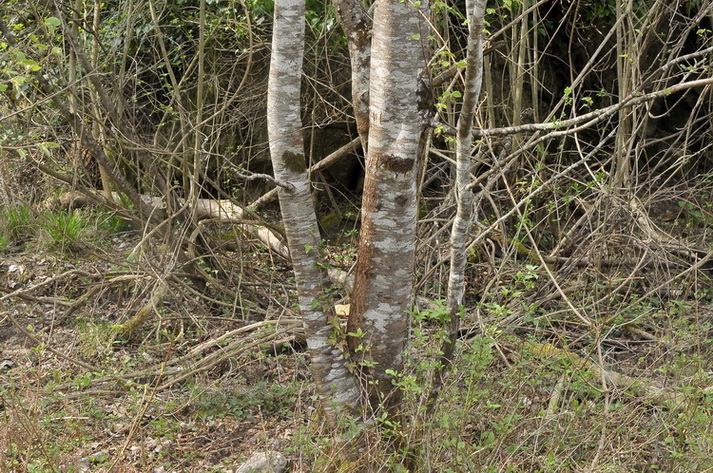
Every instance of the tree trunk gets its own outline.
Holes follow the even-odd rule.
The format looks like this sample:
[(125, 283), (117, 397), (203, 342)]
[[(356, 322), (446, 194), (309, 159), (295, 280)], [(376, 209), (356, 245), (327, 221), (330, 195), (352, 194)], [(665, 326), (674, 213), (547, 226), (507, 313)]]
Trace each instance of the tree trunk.
[(369, 17), (360, 0), (334, 0), (340, 24), (346, 36), (349, 50), (352, 74), (352, 103), (358, 131), (364, 152), (366, 153), (369, 127), (369, 92), (371, 45), (370, 25)]
[(417, 175), (421, 145), (427, 137), (426, 124), (420, 109), (424, 102), (419, 95), (421, 80), (420, 70), (426, 65), (426, 55), (420, 38), (428, 35), (428, 29), (423, 18), (427, 2), (420, 2), (421, 11), (411, 3), (397, 0), (379, 0), (376, 4), (372, 45), (370, 83), (370, 117), (369, 140), (361, 217), (362, 224), (348, 332), (359, 336), (349, 336), (349, 348), (368, 382), (369, 397), (373, 407), (383, 405), (390, 413), (396, 413), (400, 396), (392, 383), (394, 372), (403, 371), (402, 355), (409, 331), (409, 316), (406, 312), (412, 307), (417, 208)]
[(440, 365), (434, 374), (433, 390), (430, 396), (429, 408), (432, 409), (443, 385), (443, 375), (453, 358), (460, 322), (460, 316), (465, 286), (465, 269), (467, 258), (466, 250), (468, 242), (468, 236), (473, 216), (473, 194), (470, 190), (473, 146), (472, 141), (473, 135), (472, 131), (483, 79), (483, 43), (484, 17), (486, 4), (486, 0), (467, 0), (466, 4), (469, 30), (468, 39), (463, 103), (457, 125), (456, 160), (456, 193), (457, 211), (451, 231), (451, 261), (448, 284), (447, 299), (447, 308), (450, 318), (446, 325), (446, 337), (441, 350)]
[(359, 412), (360, 392), (354, 376), (347, 368), (347, 361), (335, 341), (334, 330), (339, 327), (331, 305), (325, 296), (324, 289), (327, 285), (327, 275), (319, 256), (319, 231), (310, 192), (310, 185), (306, 171), (300, 112), (300, 88), (302, 69), (304, 34), (304, 0), (277, 0), (275, 4), (274, 25), (267, 103), (267, 117), (271, 156), (276, 179), (288, 188), (280, 186), (278, 191), (283, 221), (294, 268), (300, 308), (302, 313), (312, 368), (318, 392), (333, 403), (326, 406), (329, 412), (338, 411)]
[[(620, 101), (628, 98), (638, 80), (636, 76), (636, 64), (638, 59), (633, 48), (635, 41), (633, 37), (634, 32), (632, 4), (630, 0), (616, 0), (616, 7), (617, 22), (616, 27), (616, 62), (618, 93)], [(613, 160), (611, 183), (614, 188), (627, 193), (632, 181), (631, 150), (635, 108), (631, 107), (622, 107), (618, 113), (619, 121)]]
[[(113, 191), (115, 191), (115, 187), (111, 178), (111, 173), (102, 164), (97, 165), (99, 169), (103, 195), (109, 200)], [(91, 54), (90, 58), (93, 71), (99, 69), (100, 44), (98, 36), (94, 36), (92, 41)], [(92, 133), (96, 141), (102, 145), (105, 150), (107, 149), (105, 132), (101, 124), (95, 119), (92, 123)], [(99, 32), (101, 25), (101, 14), (102, 2), (96, 2), (94, 6), (93, 27), (93, 32)], [(92, 107), (95, 117), (101, 117), (100, 100), (96, 91), (91, 89)], [(72, 54), (72, 55), (76, 63), (76, 54)], [(75, 4), (81, 5), (81, 0)], [(82, 11), (78, 7), (76, 11)], [(78, 38), (78, 33), (74, 35)]]

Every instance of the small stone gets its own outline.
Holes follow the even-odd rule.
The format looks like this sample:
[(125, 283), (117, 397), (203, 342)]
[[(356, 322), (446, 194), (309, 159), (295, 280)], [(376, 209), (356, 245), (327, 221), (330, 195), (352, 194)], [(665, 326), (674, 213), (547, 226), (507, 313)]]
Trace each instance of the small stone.
[(91, 463), (88, 457), (83, 457), (78, 460), (77, 459), (77, 464), (81, 472), (82, 471), (87, 471), (90, 469)]
[(165, 450), (169, 450), (173, 448), (174, 441), (170, 440), (165, 440), (159, 444), (154, 450), (155, 454)]
[(287, 460), (281, 453), (274, 451), (267, 451), (253, 454), (247, 461), (236, 470), (236, 473), (282, 473), (286, 470), (287, 464)]

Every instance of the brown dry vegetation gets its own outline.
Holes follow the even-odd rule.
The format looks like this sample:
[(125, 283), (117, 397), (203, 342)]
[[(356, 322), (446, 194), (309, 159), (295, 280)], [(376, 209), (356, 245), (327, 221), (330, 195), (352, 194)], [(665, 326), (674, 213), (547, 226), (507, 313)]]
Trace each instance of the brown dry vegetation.
[[(5, 41), (0, 49), (0, 398), (0, 472), (231, 472), (257, 450), (279, 450), (289, 459), (292, 472), (412, 471), (417, 472), (713, 472), (713, 94), (711, 74), (712, 2), (597, 2), (581, 0), (573, 2), (489, 2), (485, 77), (473, 144), (475, 216), (468, 240), (465, 297), (455, 357), (436, 403), (429, 404), (449, 314), (446, 307), (451, 225), (455, 211), (452, 133), (459, 115), (464, 33), (461, 2), (433, 3), (438, 29), (431, 66), (435, 127), (420, 178), (415, 300), (404, 372), (394, 376), (404, 398), (400, 421), (384, 416), (365, 426), (346, 416), (328, 423), (310, 372), (291, 263), (287, 254), (267, 156), (265, 103), (271, 12), (262, 2), (209, 2), (205, 24), (187, 2), (107, 2), (95, 28), (93, 6), (8, 1), (0, 5)], [(327, 294), (342, 316), (334, 326), (336, 346), (343, 341), (358, 240), (363, 162), (350, 103), (349, 60), (344, 36), (327, 4), (310, 1), (303, 91), (305, 135), (324, 257), (333, 283)], [(97, 151), (115, 165), (111, 171), (130, 191), (105, 187)], [(204, 75), (197, 77), (198, 29), (208, 32)], [(81, 10), (81, 30), (68, 21)]]
[[(1, 396), (3, 421), (0, 436), (5, 471), (78, 471), (89, 456), (91, 471), (229, 471), (255, 451), (268, 448), (286, 452), (294, 471), (362, 471), (364, 458), (344, 461), (339, 435), (321, 423), (303, 347), (288, 264), (243, 235), (236, 250), (220, 254), (222, 268), (234, 268), (235, 299), (204, 302), (178, 280), (168, 281), (169, 290), (147, 320), (122, 339), (119, 328), (151, 300), (157, 276), (130, 256), (142, 238), (136, 232), (102, 227), (107, 212), (86, 207), (71, 214), (82, 218), (80, 237), (74, 242), (56, 242), (40, 230), (16, 251), (4, 251), (1, 266), (3, 299)], [(614, 235), (591, 240), (579, 261), (564, 260), (548, 263), (559, 276), (557, 290), (535, 255), (512, 246), (496, 250), (513, 252), (497, 269), (485, 262), (470, 263), (471, 282), (456, 362), (435, 412), (426, 416), (425, 399), (438, 345), (438, 321), (444, 310), (422, 300), (423, 309), (415, 317), (408, 372), (402, 378), (411, 424), (387, 427), (387, 438), (371, 437), (363, 455), (372, 461), (395, 462), (383, 445), (391, 434), (403, 440), (425, 471), (586, 471), (704, 471), (711, 466), (711, 348), (713, 316), (707, 254), (684, 264), (681, 247), (666, 252), (632, 236)], [(706, 232), (709, 213), (653, 202), (659, 227), (670, 233)], [(336, 266), (346, 266), (354, 257), (348, 234), (325, 250)], [(590, 330), (568, 307), (566, 297), (598, 327)], [(438, 236), (432, 236), (421, 248), (422, 262), (432, 256)], [(677, 198), (690, 200), (708, 190), (699, 186), (693, 194), (678, 190)], [(32, 211), (39, 222), (57, 211)], [(433, 285), (422, 293), (437, 295)], [(419, 274), (429, 273), (424, 263)]]

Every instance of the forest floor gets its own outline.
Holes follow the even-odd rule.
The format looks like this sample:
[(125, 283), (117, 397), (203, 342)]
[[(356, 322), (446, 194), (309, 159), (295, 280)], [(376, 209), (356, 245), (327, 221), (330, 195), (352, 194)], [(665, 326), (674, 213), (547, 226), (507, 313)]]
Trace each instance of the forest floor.
[[(262, 450), (278, 450), (290, 460), (292, 471), (367, 471), (359, 461), (344, 459), (340, 437), (322, 424), (310, 378), (307, 356), (295, 341), (299, 328), (289, 267), (252, 244), (231, 257), (232, 266), (252, 277), (236, 280), (242, 296), (213, 306), (174, 287), (158, 302), (152, 299), (161, 276), (137, 268), (132, 259), (141, 236), (132, 231), (102, 232), (98, 227), (86, 232), (84, 242), (71, 248), (35, 242), (0, 254), (0, 470), (10, 472), (233, 472), (251, 455)], [(499, 285), (465, 312), (459, 354), (435, 414), (424, 413), (442, 309), (437, 302), (415, 313), (409, 367), (403, 381), (410, 424), (386, 428), (387, 437), (397, 435), (408, 448), (391, 455), (375, 440), (363, 454), (387, 466), (397, 456), (419, 456), (417, 471), (487, 472), (713, 471), (713, 305), (707, 270), (642, 298), (635, 288), (619, 296), (599, 298), (620, 281), (610, 277), (609, 284), (584, 280), (582, 270), (559, 282), (577, 307), (598, 308), (596, 333), (586, 329), (546, 283), (546, 270), (525, 259), (501, 268)], [(344, 243), (325, 249), (335, 264), (353, 257), (353, 248)], [(128, 319), (151, 304), (151, 316), (130, 332), (124, 331)], [(478, 262), (470, 271), (485, 273)]]
[[(155, 390), (165, 379), (160, 372), (142, 377), (133, 375), (144, 369), (159, 366), (172, 357), (185, 353), (202, 341), (212, 340), (229, 330), (248, 325), (250, 321), (204, 317), (199, 324), (186, 323), (186, 333), (173, 337), (174, 325), (184, 325), (185, 320), (163, 320), (130, 340), (118, 340), (115, 328), (136, 301), (119, 301), (123, 297), (110, 287), (67, 317), (68, 308), (97, 283), (96, 276), (117, 272), (111, 263), (77, 252), (32, 252), (4, 255), (0, 259), (0, 297), (19, 291), (2, 303), (0, 321), (0, 471), (35, 472), (56, 471), (179, 472), (232, 471), (253, 453), (265, 448), (285, 452), (291, 447), (293, 432), (309, 424), (310, 401), (309, 370), (303, 353), (278, 354), (257, 350), (223, 360), (210, 369), (168, 389)], [(126, 254), (139, 240), (133, 233), (112, 237), (112, 255)]]

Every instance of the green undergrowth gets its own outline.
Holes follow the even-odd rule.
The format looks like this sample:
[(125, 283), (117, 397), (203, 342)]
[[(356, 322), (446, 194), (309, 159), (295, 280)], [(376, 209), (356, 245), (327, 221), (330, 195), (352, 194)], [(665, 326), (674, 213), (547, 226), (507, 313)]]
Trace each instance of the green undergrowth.
[[(95, 360), (96, 373), (60, 365), (43, 346), (29, 351), (11, 370), (4, 373), (0, 389), (2, 427), (1, 466), (8, 471), (69, 471), (77, 458), (105, 450), (112, 454), (92, 460), (94, 468), (108, 468), (118, 455), (122, 465), (134, 465), (129, 472), (161, 467), (190, 472), (189, 465), (210, 464), (201, 472), (235, 468), (255, 450), (271, 444), (292, 459), (293, 471), (348, 472), (376, 471), (376, 464), (391, 471), (494, 472), (698, 472), (713, 468), (713, 376), (710, 372), (711, 340), (699, 337), (711, 330), (693, 302), (638, 301), (630, 310), (639, 312), (639, 324), (654, 324), (662, 330), (660, 341), (630, 348), (631, 353), (623, 353), (603, 343), (605, 369), (653, 383), (677, 394), (676, 404), (662, 402), (634, 386), (624, 389), (604, 383), (588, 363), (597, 360), (596, 345), (562, 337), (542, 343), (546, 331), (541, 327), (528, 334), (516, 334), (482, 326), (460, 340), (455, 360), (434, 409), (429, 413), (427, 400), (438, 353), (440, 323), (448, 317), (442, 305), (414, 313), (414, 332), (406, 369), (395, 381), (405, 393), (401, 421), (381, 416), (376, 424), (365, 426), (345, 417), (336, 430), (324, 419), (308, 379), (297, 375), (306, 366), (300, 354), (269, 356), (245, 355), (207, 374), (196, 375), (166, 391), (154, 392), (161, 378), (121, 378), (155, 364), (167, 352), (166, 344), (150, 337), (137, 345), (115, 344), (106, 326), (96, 322), (78, 324), (77, 356)], [(103, 384), (98, 392), (95, 381), (114, 376), (124, 382)], [(477, 317), (465, 310), (463, 325), (478, 325)], [(535, 312), (531, 318), (545, 324), (542, 316)], [(635, 315), (622, 313), (619, 324)], [(708, 301), (697, 301), (700, 310)]]
[(101, 245), (104, 239), (114, 234), (130, 230), (130, 223), (114, 214), (98, 209), (89, 210), (81, 209), (68, 211), (63, 209), (37, 209), (25, 204), (17, 204), (0, 209), (0, 253), (16, 253), (32, 247), (63, 253), (78, 253), (94, 245)]
[(0, 252), (7, 251), (21, 245), (26, 241), (35, 237), (39, 229), (35, 216), (30, 207), (26, 205), (19, 204), (19, 205), (8, 206), (0, 210)]
[[(82, 324), (80, 353), (95, 358), (96, 373), (65, 366), (61, 368), (51, 361), (53, 355), (42, 346), (27, 352), (16, 367), (2, 373), (0, 398), (0, 471), (45, 472), (65, 471), (72, 472), (84, 471), (80, 460), (88, 458), (92, 471), (109, 471), (116, 460), (120, 471), (149, 471), (160, 467), (177, 471), (193, 471), (196, 465), (211, 465), (199, 471), (223, 471), (244, 459), (240, 445), (269, 441), (275, 424), (290, 422), (301, 392), (305, 389), (305, 380), (292, 378), (276, 378), (274, 373), (268, 372), (251, 356), (235, 361), (246, 367), (248, 375), (212, 380), (205, 376), (193, 376), (171, 390), (156, 392), (152, 389), (161, 378), (144, 379), (127, 376), (153, 364), (166, 348), (146, 343), (138, 354), (131, 355), (130, 347), (113, 345), (107, 337), (97, 336), (97, 324)], [(105, 381), (116, 378), (117, 383)]]
[[(603, 342), (605, 369), (639, 380), (626, 388), (603, 380), (596, 367), (597, 346), (563, 338), (543, 344), (537, 330), (531, 335), (518, 335), (484, 327), (459, 343), (459, 351), (434, 410), (429, 413), (427, 399), (438, 352), (437, 322), (447, 316), (442, 305), (415, 314), (410, 360), (407, 369), (396, 381), (404, 392), (404, 422), (395, 424), (384, 418), (379, 426), (357, 427), (344, 419), (342, 438), (318, 424), (303, 427), (293, 446), (304, 459), (304, 464), (321, 471), (347, 472), (374, 471), (375, 465), (389, 465), (389, 471), (495, 472), (688, 472), (709, 471), (713, 466), (713, 376), (709, 370), (713, 356), (712, 341), (699, 336), (711, 332), (710, 322), (702, 322), (693, 305), (655, 300), (631, 305), (643, 327), (653, 321), (662, 329), (660, 341), (632, 345), (629, 353), (621, 353), (608, 342)], [(648, 388), (649, 384), (669, 391), (676, 402), (669, 402)], [(466, 313), (464, 324), (478, 324), (478, 320)], [(652, 315), (652, 304), (661, 310)], [(702, 308), (710, 301), (699, 301)], [(624, 319), (634, 314), (620, 314)]]
[(681, 387), (686, 403), (673, 408), (627, 392), (606, 391), (598, 378), (580, 366), (569, 365), (565, 359), (536, 356), (530, 353), (517, 351), (517, 345), (503, 344), (477, 338), (464, 349), (449, 386), (444, 392), (436, 413), (423, 427), (424, 460), (444, 466), (441, 471), (532, 472), (555, 472), (582, 471), (583, 466), (591, 467), (591, 471), (702, 471), (713, 466), (710, 459), (713, 437), (710, 426), (713, 421), (713, 393), (704, 393), (701, 387), (689, 384)]

